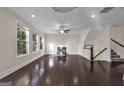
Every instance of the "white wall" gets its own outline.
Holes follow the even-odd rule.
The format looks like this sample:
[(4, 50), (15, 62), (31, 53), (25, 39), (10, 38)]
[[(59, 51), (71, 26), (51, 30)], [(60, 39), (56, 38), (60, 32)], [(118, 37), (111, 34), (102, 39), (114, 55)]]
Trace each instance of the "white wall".
[[(111, 38), (115, 40), (123, 45), (124, 45), (124, 26), (120, 26), (114, 27), (112, 25), (110, 32), (110, 34)], [(111, 42), (111, 47), (115, 52), (116, 50), (117, 54), (118, 54), (122, 57), (120, 58), (124, 58), (124, 48), (123, 48), (115, 43), (113, 42)]]
[(84, 30), (80, 33), (79, 46), (79, 54), (89, 59), (90, 59), (90, 50), (86, 49), (84, 49), (84, 46), (86, 38), (91, 29), (92, 28), (88, 28)]
[[(30, 49), (29, 55), (19, 58), (16, 58), (16, 25), (19, 19), (18, 19), (6, 10), (4, 8), (0, 8), (0, 78), (1, 78), (9, 74), (18, 69), (31, 62), (37, 58), (42, 56), (43, 54), (44, 56), (44, 50), (42, 51), (38, 50), (38, 53), (34, 54), (32, 54), (32, 46), (31, 48), (32, 42), (32, 31), (36, 31), (35, 29), (31, 29), (34, 27), (31, 27), (30, 34), (29, 51)], [(39, 32), (36, 32), (40, 35), (38, 36), (44, 36), (44, 34)]]
[(87, 44), (92, 45), (98, 37), (102, 32), (104, 29), (104, 27), (98, 27), (100, 26), (96, 27), (92, 27), (89, 32), (86, 38), (84, 43)]
[(57, 54), (57, 47), (60, 46), (66, 46), (67, 48), (67, 53), (70, 54), (79, 54), (79, 35), (77, 34), (72, 34), (66, 33), (68, 34), (46, 34), (46, 53), (49, 54)]
[(98, 56), (95, 60), (104, 60), (110, 62), (111, 62), (111, 54), (110, 41), (110, 28), (112, 27), (108, 26), (107, 26), (105, 30), (100, 34), (102, 35), (99, 35), (99, 36), (94, 43), (94, 56), (98, 54), (100, 52), (105, 48), (107, 48), (107, 50), (105, 50), (102, 54)]

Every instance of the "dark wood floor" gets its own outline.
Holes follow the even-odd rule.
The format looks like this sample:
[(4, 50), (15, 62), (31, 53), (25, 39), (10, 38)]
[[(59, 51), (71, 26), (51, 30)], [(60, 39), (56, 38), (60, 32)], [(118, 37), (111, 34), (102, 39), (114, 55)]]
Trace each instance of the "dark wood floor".
[(122, 78), (124, 71), (124, 63), (119, 62), (113, 63), (101, 61), (102, 62), (94, 62), (94, 64), (91, 64), (89, 60), (86, 59), (79, 55), (67, 55), (67, 57), (63, 57), (61, 58), (54, 55), (46, 55), (40, 58), (28, 65), (15, 72), (8, 76), (0, 80), (0, 82), (5, 83), (9, 82), (10, 85), (50, 85), (64, 86), (65, 85), (69, 86), (73, 85), (75, 86), (79, 85), (86, 86), (90, 85), (91, 86), (106, 86), (119, 85), (123, 85), (124, 81), (123, 82)]

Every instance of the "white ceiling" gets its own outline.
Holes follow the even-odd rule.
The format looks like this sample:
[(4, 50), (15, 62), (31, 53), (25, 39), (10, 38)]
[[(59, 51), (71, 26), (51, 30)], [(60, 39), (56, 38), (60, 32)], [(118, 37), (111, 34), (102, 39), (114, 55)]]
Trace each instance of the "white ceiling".
[[(7, 9), (12, 12), (15, 15), (20, 18), (24, 20), (30, 24), (34, 27), (46, 33), (56, 33), (56, 26), (60, 24), (61, 25), (65, 25), (71, 30), (70, 33), (77, 33), (84, 30), (85, 29), (89, 27), (94, 28), (107, 26), (105, 25), (124, 25), (124, 8), (115, 8), (108, 13), (106, 14), (99, 14), (99, 10), (100, 11), (104, 8), (102, 7), (80, 7), (76, 8), (72, 11), (71, 12), (63, 13), (56, 12), (50, 7), (34, 7), (36, 8), (29, 7), (21, 8), (14, 7), (9, 8)], [(95, 18), (91, 18), (92, 13), (93, 14), (96, 14), (96, 16)], [(33, 14), (37, 17), (33, 18), (31, 17), (31, 14)]]

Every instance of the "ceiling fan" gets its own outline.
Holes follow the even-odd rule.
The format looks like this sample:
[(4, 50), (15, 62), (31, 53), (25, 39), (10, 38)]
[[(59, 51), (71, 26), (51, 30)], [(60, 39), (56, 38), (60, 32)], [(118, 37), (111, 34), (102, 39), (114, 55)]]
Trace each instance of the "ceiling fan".
[(66, 28), (68, 27), (61, 25), (63, 26), (59, 26), (59, 31), (58, 29), (59, 33), (67, 33), (71, 30)]

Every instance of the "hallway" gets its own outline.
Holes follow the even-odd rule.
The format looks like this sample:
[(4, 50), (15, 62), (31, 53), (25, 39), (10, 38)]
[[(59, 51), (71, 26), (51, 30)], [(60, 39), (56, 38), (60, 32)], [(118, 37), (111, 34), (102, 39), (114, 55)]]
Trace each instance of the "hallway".
[[(124, 64), (122, 63), (121, 62), (117, 63), (117, 62), (112, 63), (106, 62), (94, 62), (93, 71), (90, 70), (91, 66), (90, 65), (90, 61), (83, 57), (79, 55), (68, 55), (65, 57), (58, 57), (55, 55), (46, 55), (38, 59), (26, 66), (8, 76), (0, 80), (0, 82), (5, 82), (9, 84), (10, 85), (22, 85), (20, 86), (27, 85), (46, 85), (65, 86), (70, 86), (81, 85), (88, 86), (90, 85), (95, 86), (100, 85), (104, 86), (109, 85), (123, 85), (122, 76), (124, 72)], [(122, 65), (118, 64), (121, 63), (121, 64)]]

